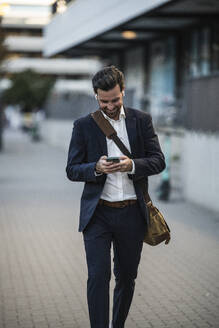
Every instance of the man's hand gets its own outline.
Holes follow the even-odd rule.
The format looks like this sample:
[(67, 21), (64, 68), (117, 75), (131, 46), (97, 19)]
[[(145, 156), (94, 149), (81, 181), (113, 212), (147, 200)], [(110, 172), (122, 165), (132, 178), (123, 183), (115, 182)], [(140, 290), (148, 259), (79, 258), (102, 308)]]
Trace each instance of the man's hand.
[(99, 160), (96, 164), (96, 172), (99, 173), (103, 173), (107, 174), (116, 172), (120, 171), (120, 163), (106, 162), (107, 156), (101, 156)]
[(126, 156), (121, 156), (120, 158), (120, 162), (118, 163), (108, 162), (106, 161), (107, 157), (108, 156), (101, 156), (99, 160), (96, 165), (96, 172), (99, 173), (103, 173), (108, 174), (118, 172), (128, 172), (132, 170), (132, 160), (130, 159)]
[(125, 156), (121, 156), (120, 159), (120, 170), (118, 171), (123, 172), (130, 172), (132, 171), (133, 165), (132, 161), (129, 157)]

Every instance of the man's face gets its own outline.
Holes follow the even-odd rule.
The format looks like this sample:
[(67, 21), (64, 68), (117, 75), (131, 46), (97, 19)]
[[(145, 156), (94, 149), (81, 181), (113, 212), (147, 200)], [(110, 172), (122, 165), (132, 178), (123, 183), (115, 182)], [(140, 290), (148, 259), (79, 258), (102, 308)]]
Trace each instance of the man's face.
[(120, 86), (117, 84), (114, 88), (108, 91), (103, 91), (105, 90), (99, 89), (97, 91), (97, 99), (99, 103), (100, 108), (106, 115), (112, 119), (117, 120), (119, 119), (120, 110), (123, 104), (123, 97), (121, 89), (120, 91)]

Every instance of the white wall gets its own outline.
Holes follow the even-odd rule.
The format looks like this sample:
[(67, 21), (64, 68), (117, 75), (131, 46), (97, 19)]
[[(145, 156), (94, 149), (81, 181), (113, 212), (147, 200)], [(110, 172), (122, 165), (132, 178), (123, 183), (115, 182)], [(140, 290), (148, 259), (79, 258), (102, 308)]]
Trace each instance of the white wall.
[(201, 133), (186, 132), (183, 140), (182, 149), (182, 170), (184, 185), (184, 192), (185, 198), (204, 207), (217, 211), (219, 211), (219, 175), (218, 171), (219, 163), (219, 136)]

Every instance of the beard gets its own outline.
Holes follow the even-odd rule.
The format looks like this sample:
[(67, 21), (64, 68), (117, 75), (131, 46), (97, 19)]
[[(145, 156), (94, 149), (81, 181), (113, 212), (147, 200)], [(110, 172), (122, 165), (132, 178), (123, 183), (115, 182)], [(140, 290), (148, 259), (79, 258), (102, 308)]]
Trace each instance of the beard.
[(121, 108), (122, 105), (118, 105), (116, 106), (112, 109), (110, 110), (106, 107), (101, 108), (101, 109), (108, 117), (113, 119), (115, 118), (119, 118), (119, 116)]

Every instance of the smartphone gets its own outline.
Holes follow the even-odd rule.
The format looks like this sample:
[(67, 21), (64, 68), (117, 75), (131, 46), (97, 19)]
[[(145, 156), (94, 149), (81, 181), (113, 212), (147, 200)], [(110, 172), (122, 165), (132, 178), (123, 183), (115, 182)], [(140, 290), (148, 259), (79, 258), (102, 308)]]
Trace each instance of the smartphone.
[(120, 158), (118, 157), (109, 157), (105, 160), (108, 162), (119, 163), (120, 162)]

